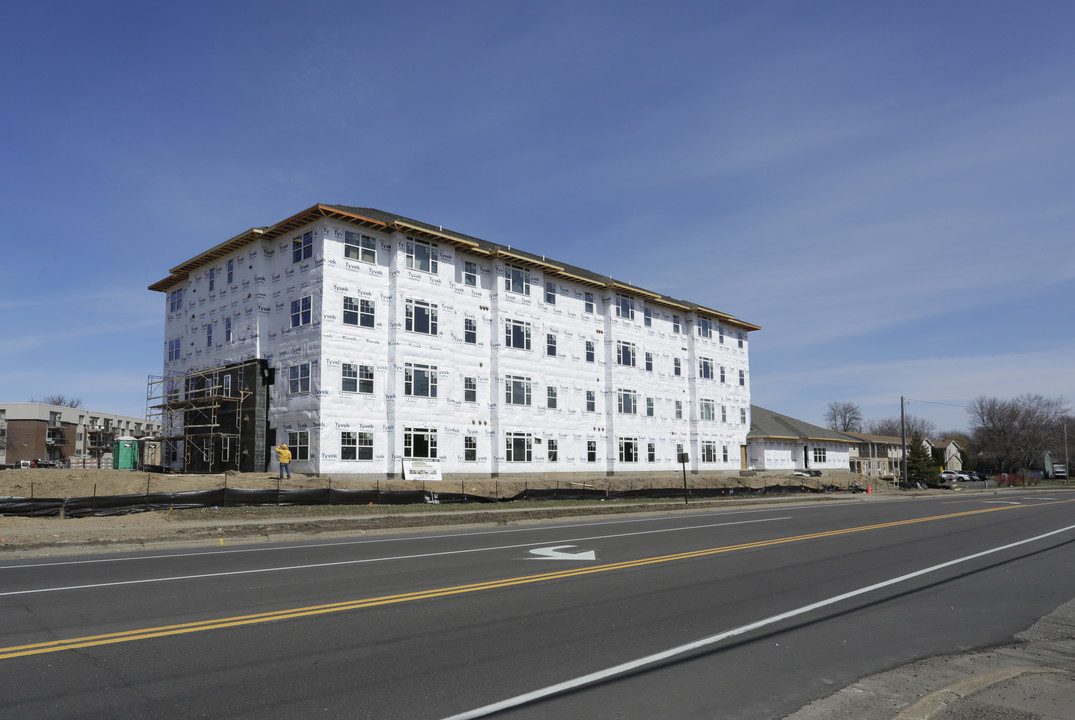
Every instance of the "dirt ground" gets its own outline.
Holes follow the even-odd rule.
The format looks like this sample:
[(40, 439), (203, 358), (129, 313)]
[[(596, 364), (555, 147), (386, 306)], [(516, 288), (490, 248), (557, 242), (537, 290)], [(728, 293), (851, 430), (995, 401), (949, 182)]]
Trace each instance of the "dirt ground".
[[(0, 516), (0, 554), (63, 554), (92, 547), (116, 549), (166, 543), (199, 542), (248, 542), (314, 533), (378, 531), (437, 524), (522, 521), (584, 513), (638, 511), (639, 504), (610, 503), (606, 506), (506, 509), (496, 505), (458, 505), (439, 513), (437, 506), (347, 507), (336, 506), (245, 508), (217, 508), (134, 513), (108, 517), (72, 518), (33, 518)], [(637, 477), (617, 476), (584, 482), (546, 481), (539, 477), (517, 480), (478, 480), (417, 483), (408, 481), (330, 480), (325, 478), (295, 475), (284, 482), (267, 473), (186, 475), (103, 469), (22, 469), (0, 471), (0, 497), (69, 498), (228, 488), (265, 489), (305, 489), (316, 488), (402, 490), (424, 489), (508, 498), (527, 488), (584, 486), (604, 490), (626, 490), (653, 486)], [(775, 484), (814, 487), (833, 485), (844, 488), (858, 476), (837, 472), (818, 477), (804, 477), (773, 473), (744, 477), (733, 474), (686, 476), (689, 487), (761, 487)], [(872, 484), (874, 492), (888, 492), (887, 484)], [(682, 479), (669, 480), (670, 485), (682, 488)]]

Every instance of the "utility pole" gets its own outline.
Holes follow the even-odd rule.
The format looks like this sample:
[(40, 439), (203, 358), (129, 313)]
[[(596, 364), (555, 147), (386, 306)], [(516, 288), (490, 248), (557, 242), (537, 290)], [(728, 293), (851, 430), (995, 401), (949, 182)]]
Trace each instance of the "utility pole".
[(902, 447), (901, 452), (901, 482), (908, 482), (907, 469), (907, 448), (905, 418), (905, 398), (901, 395), (901, 443)]

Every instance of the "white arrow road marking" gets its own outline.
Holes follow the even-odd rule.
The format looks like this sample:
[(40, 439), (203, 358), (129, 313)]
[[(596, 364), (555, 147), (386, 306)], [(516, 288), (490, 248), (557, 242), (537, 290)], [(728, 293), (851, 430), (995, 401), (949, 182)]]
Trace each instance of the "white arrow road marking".
[(595, 551), (567, 552), (563, 552), (563, 549), (576, 547), (573, 545), (560, 545), (533, 549), (529, 553), (547, 559), (570, 560), (596, 560)]

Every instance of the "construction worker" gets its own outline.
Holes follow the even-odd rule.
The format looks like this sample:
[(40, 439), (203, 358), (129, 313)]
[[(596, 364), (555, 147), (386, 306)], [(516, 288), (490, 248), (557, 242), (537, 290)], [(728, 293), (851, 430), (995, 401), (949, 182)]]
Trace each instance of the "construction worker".
[(291, 479), (290, 466), (292, 455), (286, 444), (281, 444), (275, 449), (279, 462), (279, 478), (283, 479), (286, 471), (287, 479)]

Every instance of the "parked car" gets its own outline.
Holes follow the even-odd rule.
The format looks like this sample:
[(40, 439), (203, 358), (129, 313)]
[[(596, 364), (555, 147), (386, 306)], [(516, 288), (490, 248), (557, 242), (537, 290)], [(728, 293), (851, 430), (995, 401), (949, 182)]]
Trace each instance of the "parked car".
[(946, 470), (941, 472), (940, 477), (940, 484), (942, 487), (955, 488), (959, 482), (968, 482), (969, 480), (968, 476), (960, 472)]

